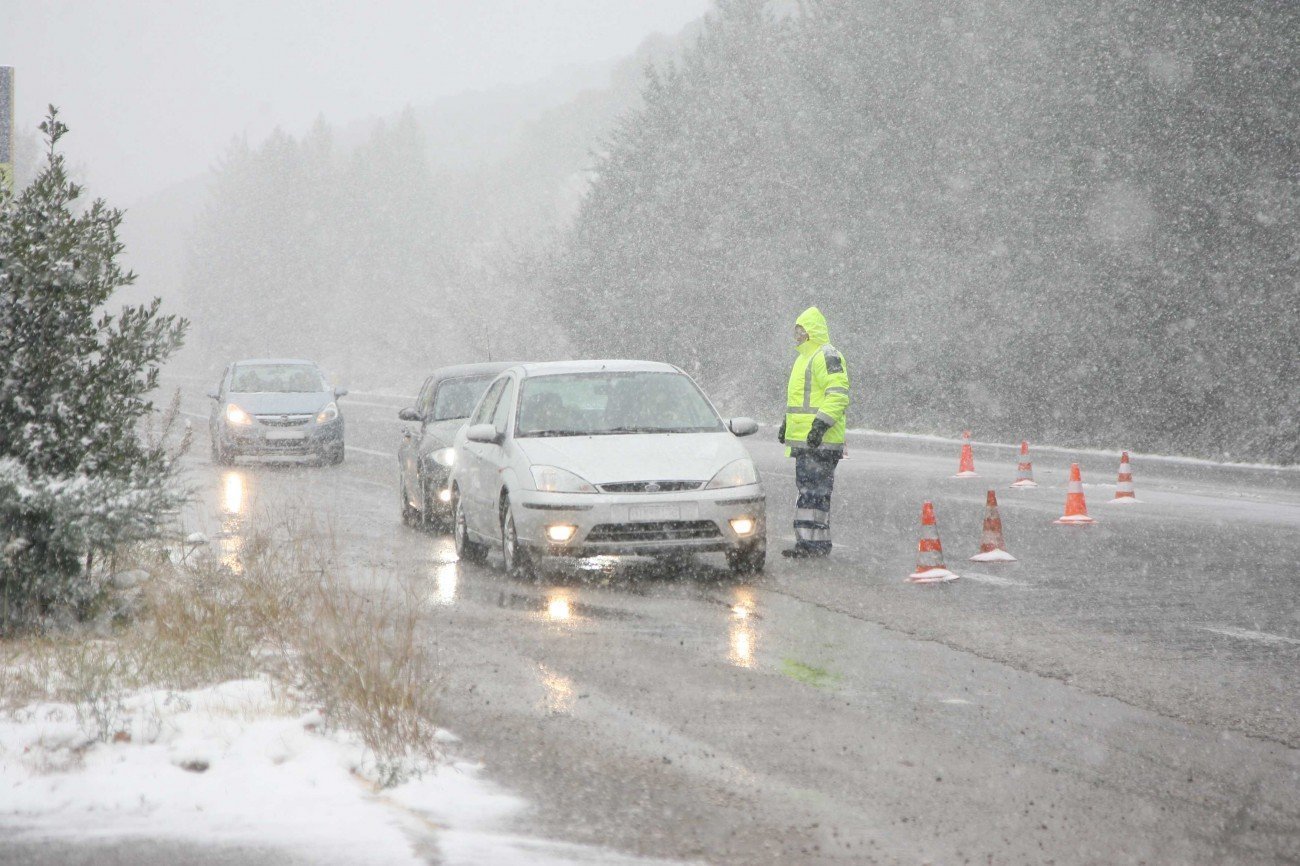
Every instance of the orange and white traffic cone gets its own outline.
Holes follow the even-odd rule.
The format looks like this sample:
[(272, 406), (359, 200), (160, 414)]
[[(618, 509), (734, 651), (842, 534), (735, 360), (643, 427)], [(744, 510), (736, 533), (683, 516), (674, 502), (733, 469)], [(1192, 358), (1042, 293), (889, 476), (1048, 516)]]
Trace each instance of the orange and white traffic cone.
[(1021, 489), (1038, 487), (1033, 477), (1032, 463), (1029, 457), (1029, 443), (1023, 439), (1020, 446), (1020, 457), (1017, 470), (1017, 477), (1010, 487)]
[(970, 561), (985, 562), (1009, 562), (1017, 560), (1005, 550), (1005, 542), (995, 492), (990, 489), (987, 494), (986, 508), (979, 552), (971, 557)]
[(917, 570), (907, 578), (910, 583), (935, 583), (946, 582), (958, 579), (959, 575), (948, 570), (944, 565), (941, 542), (939, 537), (933, 505), (931, 501), (924, 501), (921, 520), (921, 532), (918, 544)]
[(958, 473), (952, 478), (965, 478), (978, 477), (974, 466), (973, 453), (970, 439), (971, 435), (970, 430), (963, 433), (963, 440)]
[(1139, 503), (1135, 496), (1128, 452), (1124, 451), (1122, 455), (1118, 476), (1118, 482), (1116, 496), (1107, 504), (1120, 504)]
[(1071, 465), (1067, 497), (1063, 516), (1055, 521), (1056, 524), (1071, 525), (1085, 525), (1097, 522), (1088, 515), (1082, 485), (1080, 469), (1076, 462)]

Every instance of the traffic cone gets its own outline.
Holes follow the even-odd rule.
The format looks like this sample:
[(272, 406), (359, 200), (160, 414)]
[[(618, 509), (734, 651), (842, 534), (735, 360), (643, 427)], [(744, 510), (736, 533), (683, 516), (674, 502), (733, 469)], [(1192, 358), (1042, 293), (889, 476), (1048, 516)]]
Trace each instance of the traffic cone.
[(1071, 525), (1085, 525), (1097, 522), (1088, 515), (1082, 486), (1080, 469), (1078, 463), (1072, 463), (1071, 466), (1067, 497), (1063, 516), (1055, 521), (1056, 524)]
[(1017, 560), (1005, 550), (1005, 542), (995, 492), (991, 489), (987, 492), (986, 508), (979, 552), (971, 557), (970, 561), (985, 562), (1009, 562)]
[(971, 435), (970, 431), (963, 432), (963, 442), (958, 473), (952, 478), (966, 478), (977, 477), (974, 465), (973, 454), (970, 439)]
[(917, 568), (915, 572), (908, 577), (908, 582), (919, 583), (936, 583), (956, 580), (960, 576), (946, 569), (943, 560), (942, 547), (938, 532), (933, 505), (931, 501), (924, 501), (921, 519), (921, 532), (918, 544)]
[(1133, 484), (1128, 452), (1126, 451), (1122, 453), (1118, 477), (1118, 482), (1116, 496), (1107, 504), (1120, 504), (1139, 503), (1140, 501), (1136, 499)]
[(1033, 477), (1032, 464), (1029, 457), (1029, 443), (1023, 439), (1020, 446), (1020, 459), (1018, 464), (1016, 480), (1012, 483), (1011, 487), (1021, 489), (1038, 487)]

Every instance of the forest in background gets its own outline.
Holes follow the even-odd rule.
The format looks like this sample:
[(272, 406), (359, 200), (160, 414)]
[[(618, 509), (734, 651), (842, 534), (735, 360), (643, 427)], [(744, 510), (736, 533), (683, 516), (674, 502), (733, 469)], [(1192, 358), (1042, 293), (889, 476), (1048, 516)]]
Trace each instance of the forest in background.
[(1138, 4), (1111, 0), (1081, 5), (895, 0), (861, 3), (806, 0), (786, 16), (755, 0), (723, 1), (695, 46), (669, 70), (651, 71), (642, 106), (622, 120), (597, 165), (594, 182), (569, 233), (551, 255), (546, 290), (591, 354), (661, 358), (680, 364), (722, 397), (774, 418), (782, 402), (794, 318), (806, 305), (820, 304), (854, 376), (853, 427), (951, 434), (970, 427), (981, 437), (1289, 462), (1300, 459), (1297, 249), (1298, 11), (1291, 4)]

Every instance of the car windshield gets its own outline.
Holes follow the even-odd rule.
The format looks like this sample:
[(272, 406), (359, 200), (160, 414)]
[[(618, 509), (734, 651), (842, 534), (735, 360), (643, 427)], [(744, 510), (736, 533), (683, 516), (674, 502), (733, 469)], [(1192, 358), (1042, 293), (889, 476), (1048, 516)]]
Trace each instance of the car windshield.
[(607, 435), (642, 433), (686, 433), (721, 431), (723, 427), (717, 414), (691, 379), (683, 374), (666, 372), (600, 372), (533, 377), (523, 380), (516, 429), (516, 437)]
[(431, 421), (440, 421), (460, 419), (469, 417), (486, 389), (493, 379), (492, 375), (448, 379), (439, 384), (435, 395)]
[(327, 389), (320, 371), (312, 366), (300, 364), (259, 364), (236, 366), (229, 390), (240, 393), (296, 393), (319, 392)]

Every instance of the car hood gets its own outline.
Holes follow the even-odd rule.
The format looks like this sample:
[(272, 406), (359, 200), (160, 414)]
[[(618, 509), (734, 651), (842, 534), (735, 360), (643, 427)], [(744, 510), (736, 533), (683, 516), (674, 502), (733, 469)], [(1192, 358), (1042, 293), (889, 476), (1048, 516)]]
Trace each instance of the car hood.
[(236, 404), (250, 414), (306, 414), (318, 412), (334, 398), (330, 392), (285, 393), (242, 393), (230, 392), (227, 396), (227, 402)]
[(460, 418), (433, 422), (425, 427), (425, 436), (430, 437), (446, 446), (454, 444), (458, 432), (467, 422), (467, 418)]
[(680, 434), (639, 434), (515, 439), (515, 443), (532, 464), (551, 465), (568, 470), (596, 485), (622, 482), (692, 480), (707, 482), (725, 465), (736, 459), (749, 456), (744, 447), (729, 431)]

